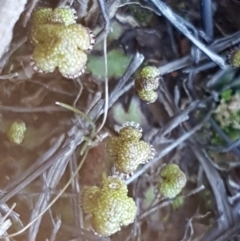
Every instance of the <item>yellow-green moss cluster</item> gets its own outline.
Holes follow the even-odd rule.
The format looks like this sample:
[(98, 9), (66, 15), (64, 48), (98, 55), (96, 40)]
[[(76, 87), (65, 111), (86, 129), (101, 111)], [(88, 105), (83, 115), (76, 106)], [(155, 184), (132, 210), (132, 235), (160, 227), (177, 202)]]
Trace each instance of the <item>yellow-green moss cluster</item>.
[(8, 131), (7, 135), (9, 140), (14, 143), (18, 145), (19, 145), (23, 142), (24, 138), (24, 135), (26, 131), (26, 125), (23, 121), (19, 120), (17, 120), (12, 123)]
[(87, 61), (87, 56), (86, 52), (93, 48), (94, 41), (94, 37), (92, 33), (88, 28), (76, 23), (76, 19), (75, 12), (69, 8), (59, 8), (55, 9), (47, 8), (41, 8), (34, 11), (32, 18), (32, 23), (30, 31), (30, 39), (34, 46), (34, 49), (32, 59), (33, 59), (32, 63), (34, 70), (40, 72), (51, 73), (57, 68), (62, 75), (67, 78), (76, 78), (84, 72)]
[(125, 183), (121, 180), (117, 178), (113, 177), (107, 177), (103, 182), (101, 188), (95, 186), (87, 188), (84, 192), (82, 198), (82, 204), (84, 212), (88, 214), (92, 214), (91, 223), (92, 227), (97, 234), (101, 236), (109, 236), (115, 233), (121, 229), (121, 226), (126, 226), (132, 223), (136, 215), (137, 208), (133, 199), (127, 196), (128, 191)]
[(135, 88), (139, 97), (139, 98), (148, 103), (152, 103), (156, 101), (158, 97), (157, 91), (156, 91), (159, 86), (159, 80), (160, 74), (159, 69), (153, 66), (147, 66), (143, 68), (140, 74), (140, 77), (135, 80)]
[(168, 164), (162, 168), (160, 174), (163, 180), (160, 182), (160, 186), (159, 189), (161, 194), (165, 197), (169, 198), (173, 198), (177, 196), (182, 190), (186, 184), (186, 177), (185, 175), (176, 164)]
[(119, 132), (119, 136), (115, 137), (110, 137), (107, 146), (107, 150), (110, 156), (113, 158), (114, 166), (117, 172), (125, 174), (130, 174), (134, 172), (140, 164), (143, 164), (154, 157), (155, 153), (154, 149), (151, 145), (144, 141), (140, 140), (142, 136), (141, 130), (138, 125), (132, 122), (127, 122)]

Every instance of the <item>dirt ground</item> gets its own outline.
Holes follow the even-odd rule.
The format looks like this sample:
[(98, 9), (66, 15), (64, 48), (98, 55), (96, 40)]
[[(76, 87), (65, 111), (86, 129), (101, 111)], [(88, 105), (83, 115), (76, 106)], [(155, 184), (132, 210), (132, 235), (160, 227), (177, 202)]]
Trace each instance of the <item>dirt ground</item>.
[[(0, 164), (2, 175), (0, 175), (0, 239), (22, 241), (78, 241), (132, 241), (231, 241), (240, 240), (240, 71), (240, 53), (239, 49), (240, 35), (240, 1), (236, 0), (185, 0), (181, 1), (169, 0), (162, 1), (158, 0), (53, 0), (9, 0), (1, 3), (0, 10), (0, 154)], [(106, 147), (112, 136), (119, 137), (119, 128), (128, 121), (139, 123), (142, 129), (142, 139), (153, 146), (156, 151), (155, 157), (145, 164), (139, 165), (132, 175), (125, 180), (129, 195), (138, 206), (135, 221), (109, 237), (101, 237), (94, 234), (91, 224), (91, 216), (84, 213), (81, 199), (83, 191), (90, 186), (100, 186), (105, 178), (114, 174), (114, 161), (107, 152)], [(55, 8), (69, 6), (76, 10), (76, 22), (90, 29), (95, 37), (95, 43), (92, 50), (83, 52), (87, 55), (86, 72), (73, 79), (64, 78), (57, 67), (52, 73), (38, 73), (31, 67), (31, 60), (36, 47), (30, 40), (30, 30), (33, 25), (32, 12), (41, 7)], [(163, 181), (161, 174), (162, 166), (172, 163), (177, 164), (186, 177), (187, 182), (181, 193), (170, 199), (163, 196), (159, 187)], [(158, 87), (155, 91), (156, 99), (153, 103), (147, 103), (141, 99), (134, 83), (141, 76), (141, 70), (146, 66), (155, 66), (160, 73)], [(17, 122), (25, 124), (24, 138), (18, 143), (14, 143), (9, 134), (12, 124)], [(82, 112), (77, 113), (56, 104), (56, 102), (66, 103)]]

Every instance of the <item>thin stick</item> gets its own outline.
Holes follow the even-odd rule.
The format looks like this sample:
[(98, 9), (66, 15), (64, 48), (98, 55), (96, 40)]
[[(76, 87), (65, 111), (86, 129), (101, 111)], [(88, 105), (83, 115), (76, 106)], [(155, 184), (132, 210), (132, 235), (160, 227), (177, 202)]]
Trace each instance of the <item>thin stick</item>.
[(103, 44), (104, 55), (105, 69), (105, 97), (104, 110), (104, 114), (102, 122), (99, 128), (97, 129), (96, 134), (102, 129), (106, 121), (108, 112), (109, 93), (108, 82), (108, 70), (107, 51), (107, 34), (109, 30), (110, 26), (109, 17), (108, 11), (106, 7), (105, 1), (101, 0), (98, 0), (105, 22), (105, 34)]
[(195, 45), (202, 51), (220, 67), (220, 68), (224, 69), (228, 66), (225, 63), (224, 59), (215, 53), (210, 49), (208, 48), (201, 42), (192, 35), (192, 34), (184, 24), (184, 20), (179, 16), (174, 13), (166, 4), (159, 0), (150, 0), (156, 7), (159, 11), (164, 16), (181, 32)]
[(79, 165), (76, 170), (73, 174), (72, 176), (63, 188), (59, 193), (49, 204), (43, 211), (24, 227), (24, 228), (17, 232), (9, 235), (0, 237), (0, 239), (8, 238), (17, 236), (24, 232), (25, 231), (35, 222), (46, 212), (47, 212), (52, 205), (56, 202), (69, 186), (70, 185), (72, 181), (80, 170), (82, 166), (83, 165), (88, 153), (90, 149), (87, 149), (85, 152), (83, 157)]

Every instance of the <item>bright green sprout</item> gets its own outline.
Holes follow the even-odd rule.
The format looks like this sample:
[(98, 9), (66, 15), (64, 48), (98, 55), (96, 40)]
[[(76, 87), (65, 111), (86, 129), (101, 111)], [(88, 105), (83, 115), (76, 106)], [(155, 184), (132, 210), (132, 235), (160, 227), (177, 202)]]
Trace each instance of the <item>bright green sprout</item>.
[(224, 91), (221, 93), (221, 99), (222, 99), (227, 102), (230, 101), (231, 101), (233, 93), (232, 89), (228, 89)]
[(30, 39), (34, 46), (35, 47), (33, 53), (31, 65), (32, 65), (34, 70), (39, 72), (50, 73), (54, 72), (57, 67), (59, 71), (64, 77), (71, 79), (78, 77), (85, 71), (87, 60), (87, 52), (92, 49), (95, 41), (92, 33), (88, 28), (76, 23), (76, 19), (75, 12), (69, 8), (58, 8), (53, 10), (49, 8), (40, 8), (33, 13), (32, 20), (32, 25), (30, 31)]
[(126, 226), (134, 222), (135, 215), (136, 217), (137, 208), (133, 199), (127, 196), (128, 191), (127, 187), (125, 183), (119, 179), (115, 177), (109, 177), (102, 181), (102, 188), (100, 188), (95, 186), (87, 188), (84, 192), (82, 198), (82, 204), (84, 212), (88, 214), (92, 214), (91, 223), (93, 229), (98, 235), (107, 237), (121, 230), (121, 226)]
[(21, 120), (17, 120), (12, 123), (9, 129), (7, 134), (9, 141), (18, 145), (19, 145), (23, 142), (24, 138), (24, 135), (26, 131), (26, 124)]
[(226, 56), (227, 63), (233, 67), (237, 68), (240, 67), (240, 51), (239, 47), (235, 47), (233, 48), (232, 48)]
[(159, 190), (162, 195), (167, 198), (175, 198), (182, 190), (186, 184), (186, 177), (185, 175), (176, 164), (168, 164), (161, 169), (160, 174), (163, 180), (163, 181), (160, 182)]
[(144, 164), (146, 163), (155, 156), (155, 150), (151, 145), (144, 141), (140, 140), (142, 136), (142, 130), (139, 125), (133, 122), (126, 122), (123, 126), (119, 132), (119, 136), (115, 137), (110, 137), (107, 146), (107, 150), (109, 154), (113, 159), (115, 169), (117, 173), (122, 174), (131, 174), (137, 169), (140, 164)]
[(140, 77), (135, 80), (135, 88), (140, 99), (141, 99), (147, 103), (152, 103), (156, 101), (158, 96), (156, 89), (157, 90), (159, 86), (160, 71), (156, 67), (152, 66), (148, 66), (144, 68), (143, 68), (140, 74)]

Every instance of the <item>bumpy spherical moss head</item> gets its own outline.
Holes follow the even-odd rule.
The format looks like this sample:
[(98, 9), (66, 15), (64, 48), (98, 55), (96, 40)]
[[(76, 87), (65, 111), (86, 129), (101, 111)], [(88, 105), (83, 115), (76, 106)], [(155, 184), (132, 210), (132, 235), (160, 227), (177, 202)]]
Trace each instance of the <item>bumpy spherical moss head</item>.
[(226, 57), (227, 59), (227, 63), (233, 67), (237, 68), (240, 67), (240, 48), (238, 47), (234, 47), (234, 48), (230, 50)]
[(136, 215), (137, 208), (132, 198), (127, 196), (127, 188), (126, 184), (122, 181), (113, 177), (109, 177), (103, 181), (102, 185), (102, 189), (97, 190), (95, 186), (94, 189), (90, 188), (90, 191), (85, 191), (83, 199), (86, 202), (83, 202), (83, 208), (86, 213), (91, 213), (92, 217), (91, 221), (92, 227), (97, 234), (101, 236), (109, 236), (115, 233), (120, 230), (122, 225), (128, 225), (133, 222)]
[(140, 139), (142, 136), (142, 132), (138, 129), (134, 127), (128, 126), (130, 127), (124, 127), (120, 129), (119, 134), (121, 136), (122, 140), (136, 140), (136, 141)]
[[(42, 72), (51, 73), (57, 68), (64, 77), (70, 78), (74, 78), (81, 74), (85, 66), (87, 61), (87, 57), (86, 53), (81, 50), (81, 48), (87, 48), (89, 42), (89, 37), (86, 29), (80, 25), (75, 25), (75, 24), (67, 27), (63, 25), (45, 25), (37, 32), (36, 36), (40, 43), (34, 48), (33, 57), (34, 63), (37, 69), (41, 70)], [(45, 31), (45, 36), (40, 34)], [(88, 41), (87, 42), (85, 37), (87, 37)]]
[(91, 214), (93, 209), (94, 209), (94, 200), (96, 200), (97, 199), (100, 192), (100, 188), (95, 186), (91, 187), (90, 187), (86, 189), (85, 190), (82, 196), (82, 204), (84, 208), (85, 213), (90, 214)]
[(51, 18), (51, 22), (54, 23), (60, 23), (65, 25), (66, 26), (76, 23), (76, 17), (77, 19), (76, 12), (76, 11), (68, 7), (64, 7), (66, 8), (57, 8), (53, 10)]
[(143, 68), (140, 74), (141, 78), (146, 79), (154, 79), (159, 77), (160, 75), (160, 71), (154, 66), (147, 66)]
[(39, 8), (35, 10), (32, 14), (31, 21), (32, 21), (32, 25), (37, 26), (42, 25), (40, 24), (44, 24), (51, 23), (52, 9), (50, 8)]
[(144, 101), (148, 104), (154, 103), (158, 98), (158, 94), (157, 92), (153, 90), (151, 91), (147, 91), (144, 89), (140, 90), (138, 90), (137, 93), (140, 99)]
[(159, 78), (157, 77), (158, 78), (147, 79), (141, 78), (137, 78), (135, 81), (135, 88), (138, 92), (138, 90), (142, 90), (143, 89), (147, 91), (156, 90), (159, 86)]
[(156, 91), (159, 86), (159, 80), (160, 74), (159, 69), (153, 66), (147, 66), (141, 71), (140, 78), (137, 78), (135, 81), (135, 88), (139, 97), (139, 98), (148, 103), (152, 103), (156, 101), (158, 96), (157, 92)]
[(120, 144), (118, 151), (117, 156), (114, 161), (114, 165), (116, 169), (116, 171), (120, 173), (129, 174), (133, 173), (137, 169), (140, 164), (144, 164), (154, 157), (155, 153), (155, 152), (151, 145), (143, 141), (137, 141), (139, 142), (133, 141), (121, 141)]
[(113, 157), (114, 166), (118, 173), (129, 174), (133, 173), (137, 169), (139, 165), (147, 162), (152, 159), (155, 155), (155, 151), (153, 147), (149, 144), (145, 142), (140, 140), (142, 133), (141, 128), (133, 123), (126, 123), (129, 125), (124, 126), (120, 131), (118, 137), (110, 137), (107, 146), (107, 150), (110, 156)]
[(174, 164), (168, 164), (162, 168), (160, 174), (163, 179), (163, 180), (160, 184), (160, 193), (165, 197), (169, 198), (173, 198), (177, 196), (182, 190), (186, 184), (186, 177), (184, 173), (179, 169), (178, 165)]
[(32, 23), (35, 27), (36, 26), (40, 24), (45, 24), (58, 23), (63, 24), (66, 26), (76, 23), (76, 17), (75, 13), (76, 13), (74, 10), (67, 7), (63, 7), (65, 8), (57, 8), (53, 10), (52, 8), (39, 8), (34, 11), (32, 15)]
[(19, 120), (14, 122), (13, 122), (10, 127), (7, 134), (9, 140), (14, 143), (19, 145), (20, 144), (22, 143), (24, 139), (24, 135), (26, 130), (26, 125), (23, 121)]

